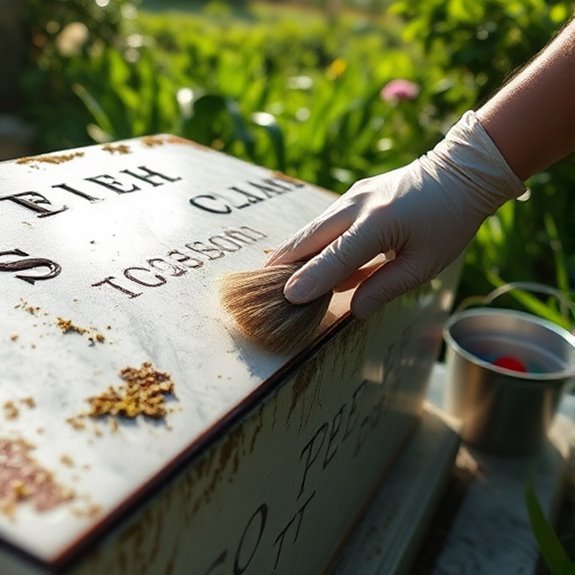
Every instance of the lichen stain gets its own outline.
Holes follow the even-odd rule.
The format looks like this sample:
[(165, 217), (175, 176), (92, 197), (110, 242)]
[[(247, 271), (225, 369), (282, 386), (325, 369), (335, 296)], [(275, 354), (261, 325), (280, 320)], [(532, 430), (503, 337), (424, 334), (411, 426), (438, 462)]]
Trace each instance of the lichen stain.
[(151, 148), (158, 147), (167, 144), (185, 145), (193, 147), (203, 151), (213, 152), (213, 149), (204, 145), (182, 137), (173, 135), (153, 135), (151, 136), (145, 136), (139, 139), (142, 145)]
[(209, 465), (210, 471), (206, 486), (196, 501), (191, 514), (195, 515), (202, 506), (209, 503), (218, 485), (227, 478), (228, 483), (232, 483), (235, 476), (239, 470), (240, 460), (240, 455), (245, 454), (245, 433), (242, 425), (230, 432), (216, 448), (215, 452), (210, 458), (210, 463), (215, 462), (215, 468)]
[(325, 384), (336, 380), (347, 379), (351, 380), (353, 372), (361, 365), (365, 349), (368, 331), (364, 324), (353, 323), (344, 328), (340, 333), (321, 349), (315, 357), (294, 376), (292, 387), (292, 396), (287, 418), (288, 423), (296, 408), (301, 404), (301, 416), (299, 422), (299, 430), (306, 426), (315, 408), (321, 403), (322, 389)]
[(23, 439), (13, 439), (1, 438), (0, 443), (0, 511), (11, 518), (16, 507), (24, 503), (29, 503), (36, 512), (46, 512), (74, 499), (75, 495), (72, 490), (62, 487), (55, 479), (52, 472), (40, 465), (29, 453), (35, 448)]
[(101, 149), (111, 154), (122, 154), (122, 155), (131, 153), (131, 149), (128, 145), (124, 144), (114, 144), (110, 143), (101, 146)]
[(164, 527), (166, 514), (171, 510), (171, 491), (160, 495), (163, 501), (156, 501), (154, 507), (149, 507), (143, 511), (136, 521), (126, 528), (119, 537), (117, 547), (116, 560), (121, 572), (132, 572), (145, 573), (147, 567), (158, 564), (158, 559), (164, 548), (165, 542), (161, 541), (166, 531)]
[(257, 445), (257, 440), (263, 429), (265, 405), (261, 405), (247, 420), (233, 430), (203, 459), (196, 466), (192, 472), (187, 475), (185, 479), (186, 489), (189, 493), (188, 501), (193, 496), (193, 492), (199, 487), (200, 483), (205, 485), (193, 506), (189, 519), (196, 515), (200, 508), (210, 502), (218, 486), (226, 481), (232, 484), (239, 471), (242, 458), (252, 453)]
[(250, 420), (251, 422), (253, 419), (253, 432), (250, 445), (249, 453), (252, 454), (255, 448), (256, 442), (259, 435), (263, 427), (264, 421), (264, 413), (265, 405), (261, 405), (260, 407)]
[(288, 183), (292, 184), (296, 184), (301, 186), (305, 185), (305, 182), (294, 177), (288, 175), (282, 172), (276, 171), (273, 172), (273, 177), (277, 179), (282, 180)]
[(68, 162), (85, 155), (84, 152), (78, 151), (65, 154), (61, 154), (45, 156), (37, 156), (20, 158), (15, 161), (16, 164), (24, 165), (38, 163), (45, 163), (52, 164), (56, 165)]

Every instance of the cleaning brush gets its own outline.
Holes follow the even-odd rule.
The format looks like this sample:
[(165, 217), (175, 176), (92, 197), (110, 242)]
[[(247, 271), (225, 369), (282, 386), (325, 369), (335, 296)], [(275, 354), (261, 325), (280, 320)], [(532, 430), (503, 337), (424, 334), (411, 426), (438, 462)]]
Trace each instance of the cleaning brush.
[(303, 263), (297, 263), (265, 267), (257, 270), (232, 273), (223, 277), (220, 282), (220, 298), (224, 307), (233, 318), (240, 332), (246, 337), (265, 349), (277, 353), (290, 353), (308, 342), (316, 332), (327, 311), (332, 296), (331, 292), (309, 303), (296, 305), (289, 302), (283, 294), (284, 286), (291, 276)]

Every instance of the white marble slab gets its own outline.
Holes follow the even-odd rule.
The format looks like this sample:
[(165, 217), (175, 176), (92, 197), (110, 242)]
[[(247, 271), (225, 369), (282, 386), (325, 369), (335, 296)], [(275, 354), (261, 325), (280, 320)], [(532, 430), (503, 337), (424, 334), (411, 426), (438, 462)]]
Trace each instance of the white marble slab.
[[(19, 573), (56, 572), (78, 565), (74, 573), (140, 575), (170, 568), (174, 575), (190, 573), (189, 560), (202, 575), (221, 562), (232, 562), (245, 550), (244, 533), (259, 519), (262, 523), (258, 552), (236, 560), (246, 565), (276, 566), (285, 521), (303, 516), (297, 483), (308, 477), (322, 489), (306, 529), (319, 530), (328, 508), (332, 517), (332, 531), (305, 552), (294, 546), (277, 573), (290, 573), (326, 563), (412, 431), (422, 404), (426, 381), (441, 341), (441, 327), (450, 307), (458, 275), (457, 264), (421, 290), (396, 301), (368, 322), (352, 322), (347, 318), (346, 295), (335, 299), (328, 322), (314, 343), (290, 358), (268, 354), (240, 338), (218, 304), (217, 279), (226, 272), (262, 266), (267, 252), (332, 202), (333, 194), (170, 136), (157, 136), (0, 164), (0, 283), (2, 294), (0, 305), (0, 400), (3, 438), (23, 439), (33, 445), (32, 457), (76, 497), (44, 514), (24, 504), (0, 516), (0, 566)], [(138, 420), (115, 423), (83, 419), (84, 430), (70, 423), (89, 408), (86, 399), (120, 383), (118, 373), (127, 366), (137, 367), (146, 362), (171, 375), (176, 389), (165, 421)], [(69, 320), (86, 332), (64, 334), (58, 318)], [(141, 554), (143, 540), (148, 541), (155, 555)], [(276, 509), (276, 514), (268, 522), (267, 509)], [(18, 415), (6, 407), (17, 405)]]
[[(268, 250), (332, 202), (333, 196), (298, 183), (275, 180), (268, 199), (256, 202), (231, 187), (265, 197), (250, 181), (262, 186), (273, 175), (267, 170), (175, 140), (159, 138), (127, 141), (124, 148), (95, 147), (22, 163), (8, 162), (0, 167), (2, 242), (0, 252), (20, 250), (29, 256), (7, 253), (0, 256), (0, 263), (30, 262), (33, 257), (50, 260), (62, 268), (56, 277), (31, 283), (17, 277), (47, 275), (47, 266), (13, 272), (1, 270), (0, 404), (32, 396), (36, 408), (21, 407), (19, 417), (1, 422), (3, 433), (24, 438), (35, 445), (34, 456), (90, 504), (99, 506), (104, 517), (173, 459), (187, 450), (289, 359), (265, 353), (238, 338), (218, 303), (217, 278), (226, 272), (262, 266)], [(138, 366), (149, 360), (159, 371), (168, 371), (176, 383), (175, 410), (164, 425), (138, 421), (113, 432), (105, 425), (88, 423), (89, 431), (77, 431), (66, 421), (87, 409), (86, 398), (102, 392), (108, 385), (120, 383), (117, 372), (126, 366)], [(94, 521), (90, 518), (74, 516), (66, 506), (40, 516), (26, 508), (19, 510), (17, 521), (0, 514), (0, 528), (5, 539), (47, 560), (57, 555)], [(57, 325), (59, 316), (105, 336), (105, 342), (92, 345), (87, 336), (63, 332)], [(229, 231), (245, 232), (246, 244), (229, 239)], [(122, 170), (147, 177), (146, 169), (160, 173), (146, 182)], [(193, 197), (197, 203), (225, 213), (207, 212), (189, 203)], [(61, 183), (96, 199), (90, 200), (63, 189)], [(127, 191), (120, 194), (88, 178)], [(17, 200), (31, 202), (40, 211), (18, 204)], [(72, 459), (74, 467), (60, 463), (62, 457)], [(125, 269), (141, 283), (125, 278)]]

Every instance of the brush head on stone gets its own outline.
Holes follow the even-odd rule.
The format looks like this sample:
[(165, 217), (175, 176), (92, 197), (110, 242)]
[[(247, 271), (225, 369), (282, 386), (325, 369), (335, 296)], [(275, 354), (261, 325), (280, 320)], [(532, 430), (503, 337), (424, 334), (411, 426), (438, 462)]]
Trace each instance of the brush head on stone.
[(224, 307), (233, 318), (240, 332), (247, 338), (266, 350), (278, 353), (289, 353), (309, 342), (316, 332), (326, 313), (332, 296), (331, 292), (309, 303), (298, 305), (290, 303), (283, 294), (284, 287), (289, 278), (303, 263), (296, 263), (265, 267), (257, 270), (232, 273), (223, 277), (220, 282), (220, 297)]

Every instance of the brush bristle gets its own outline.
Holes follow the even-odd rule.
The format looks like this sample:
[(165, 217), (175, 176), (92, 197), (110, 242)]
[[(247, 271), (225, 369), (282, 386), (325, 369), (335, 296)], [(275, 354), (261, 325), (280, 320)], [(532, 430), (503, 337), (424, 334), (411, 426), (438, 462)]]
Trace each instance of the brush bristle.
[(266, 350), (278, 353), (288, 353), (302, 346), (310, 340), (316, 332), (327, 311), (332, 294), (327, 294), (307, 304), (294, 305), (285, 298), (283, 291), (286, 282), (302, 263), (265, 267), (257, 270), (232, 273), (222, 277), (220, 284), (220, 297), (224, 307), (234, 319), (239, 331), (245, 336)]

